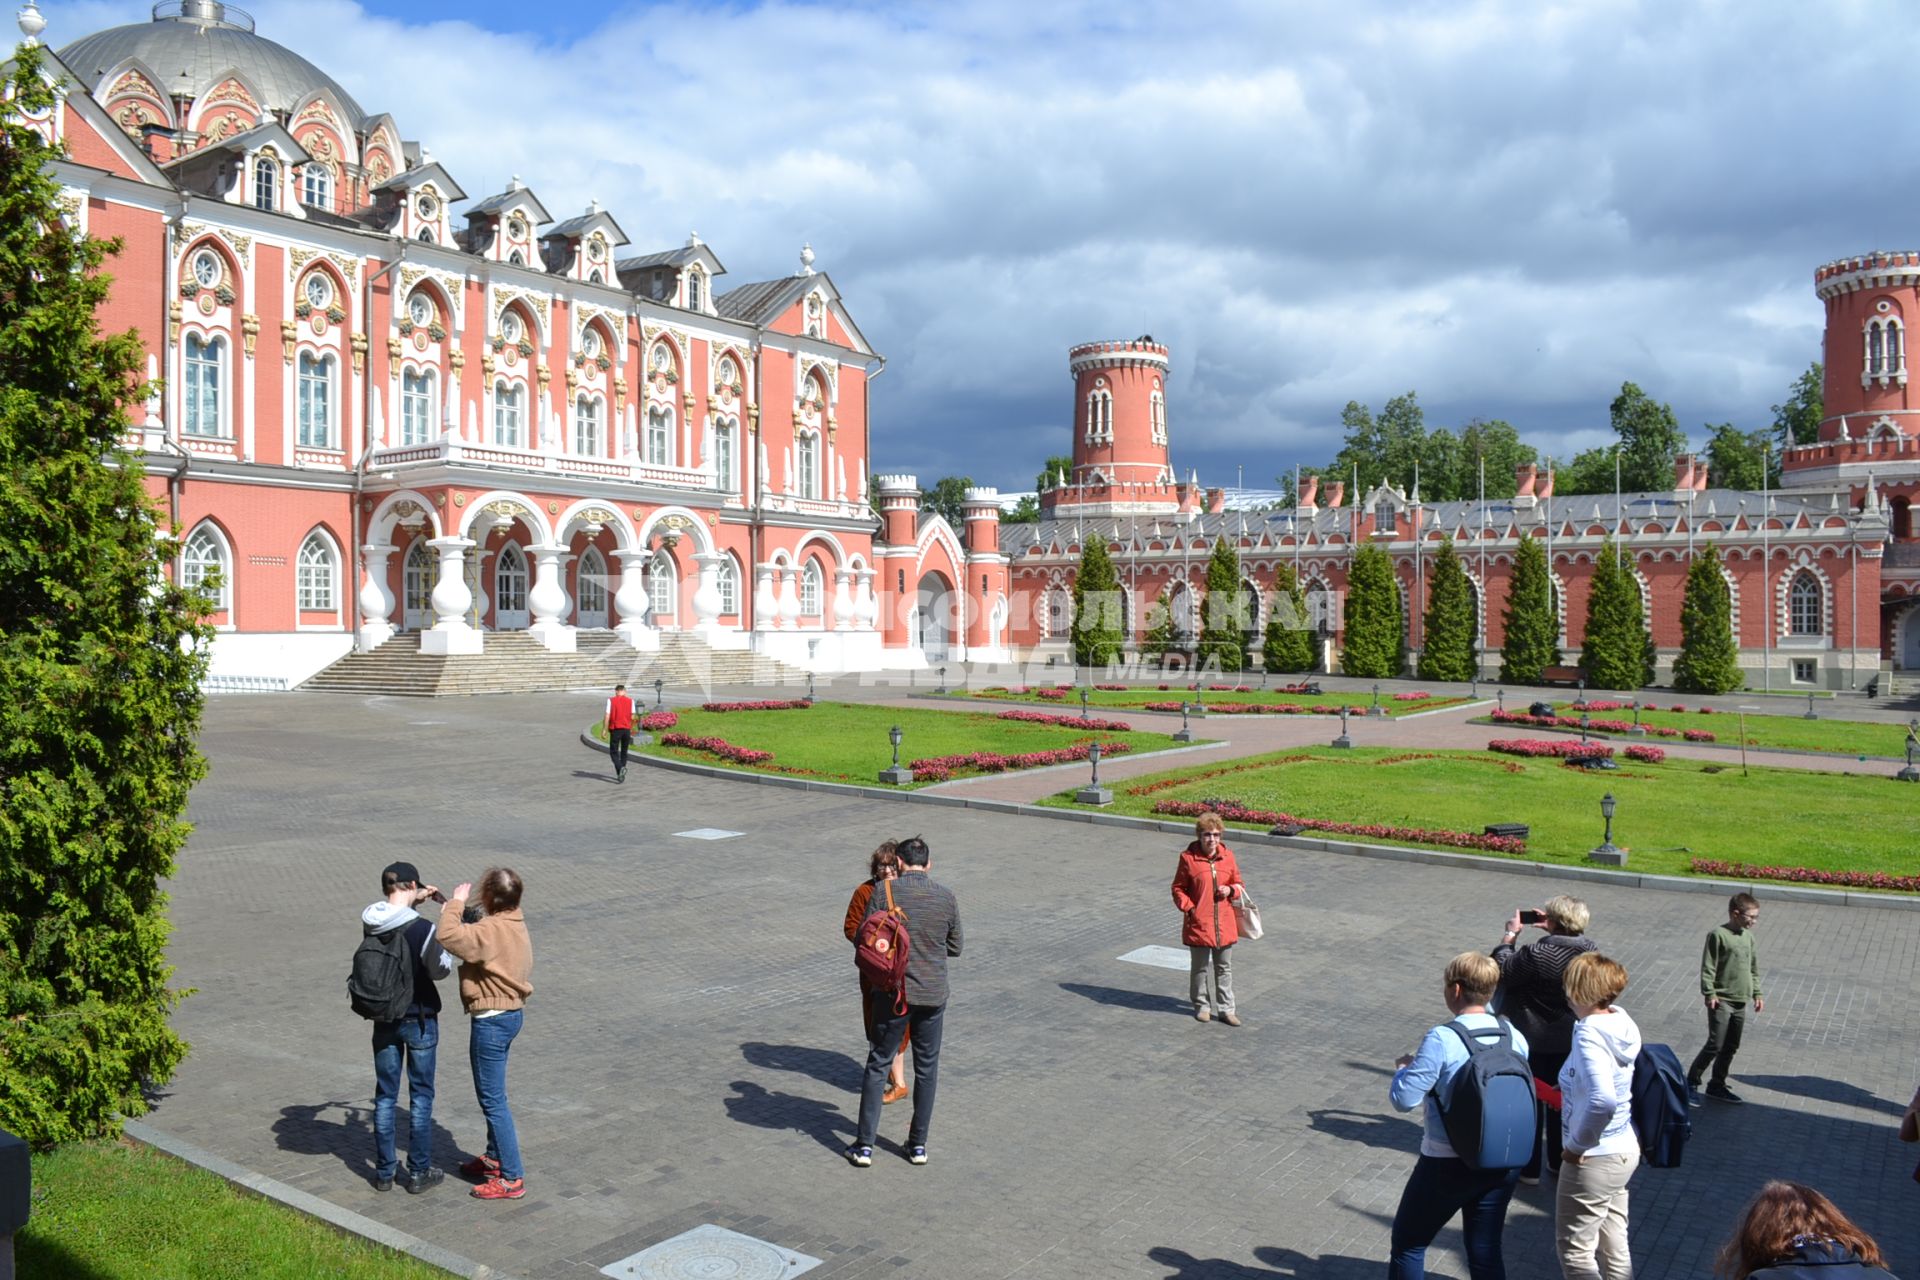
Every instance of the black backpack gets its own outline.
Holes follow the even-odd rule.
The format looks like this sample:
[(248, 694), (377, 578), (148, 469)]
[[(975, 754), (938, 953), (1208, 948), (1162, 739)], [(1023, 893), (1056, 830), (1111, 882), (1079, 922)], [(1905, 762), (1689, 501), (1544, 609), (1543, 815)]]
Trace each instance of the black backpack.
[(386, 931), (365, 935), (354, 952), (347, 987), (352, 1009), (364, 1018), (382, 1022), (396, 1022), (404, 1019), (414, 1000), (414, 967), (408, 937), (410, 924)]
[(1503, 1017), (1495, 1028), (1469, 1028), (1457, 1020), (1444, 1025), (1466, 1046), (1470, 1060), (1455, 1073), (1445, 1097), (1436, 1096), (1450, 1146), (1471, 1169), (1507, 1169), (1526, 1165), (1537, 1141), (1537, 1114), (1534, 1081), (1528, 1062), (1514, 1047), (1512, 1027)]
[(1631, 1122), (1641, 1148), (1644, 1163), (1663, 1168), (1679, 1167), (1692, 1124), (1689, 1106), (1689, 1087), (1679, 1060), (1670, 1047), (1663, 1044), (1646, 1044), (1635, 1060), (1631, 1088)]

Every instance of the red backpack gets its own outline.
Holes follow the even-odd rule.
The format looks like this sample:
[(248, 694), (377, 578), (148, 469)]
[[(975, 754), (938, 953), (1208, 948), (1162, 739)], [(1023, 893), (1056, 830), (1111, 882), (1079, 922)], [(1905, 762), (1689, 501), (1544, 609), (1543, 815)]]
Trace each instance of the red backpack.
[(855, 963), (864, 983), (870, 990), (890, 992), (894, 995), (894, 1014), (906, 1013), (905, 980), (910, 945), (905, 913), (893, 904), (890, 881), (882, 881), (886, 899), (886, 909), (870, 911), (855, 933)]

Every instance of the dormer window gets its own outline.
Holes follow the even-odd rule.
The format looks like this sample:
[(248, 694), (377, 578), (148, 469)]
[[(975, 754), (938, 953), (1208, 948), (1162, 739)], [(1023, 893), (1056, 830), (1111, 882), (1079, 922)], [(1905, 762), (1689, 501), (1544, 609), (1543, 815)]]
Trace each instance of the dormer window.
[(687, 308), (698, 311), (703, 309), (703, 274), (697, 270), (689, 270), (687, 277)]
[(435, 243), (435, 236), (432, 227), (421, 227), (416, 238), (422, 242), (431, 243)]
[(1376, 504), (1374, 516), (1375, 520), (1375, 529), (1377, 533), (1392, 533), (1398, 530), (1398, 510), (1390, 501), (1382, 500)]
[(596, 268), (589, 273), (588, 282), (597, 285), (604, 283), (603, 275), (601, 271)]
[(255, 163), (253, 201), (255, 208), (272, 212), (277, 206), (278, 163), (270, 158), (262, 157)]
[(524, 256), (521, 250), (513, 249), (508, 256), (508, 261), (511, 265), (524, 266)]
[(597, 235), (589, 240), (586, 251), (589, 261), (600, 262), (606, 257), (606, 245), (604, 240)]
[(415, 203), (416, 214), (422, 219), (432, 219), (436, 217), (438, 210), (438, 202), (432, 194), (423, 192), (418, 197)]
[(331, 172), (323, 164), (313, 163), (306, 165), (302, 171), (302, 204), (311, 207), (327, 208), (331, 204), (332, 178)]
[(509, 219), (507, 225), (507, 233), (510, 240), (517, 241), (524, 240), (528, 232), (528, 226), (524, 219), (516, 215)]

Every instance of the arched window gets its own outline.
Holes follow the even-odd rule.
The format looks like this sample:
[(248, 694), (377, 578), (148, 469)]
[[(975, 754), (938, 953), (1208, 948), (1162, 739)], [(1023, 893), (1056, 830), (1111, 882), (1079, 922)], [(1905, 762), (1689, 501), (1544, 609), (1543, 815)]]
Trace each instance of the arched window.
[(598, 397), (583, 395), (577, 397), (575, 409), (574, 453), (585, 456), (599, 456), (603, 451), (603, 440), (601, 426), (601, 402)]
[(299, 358), (297, 384), (297, 444), (313, 448), (333, 448), (334, 361), (330, 358), (303, 351)]
[(185, 385), (183, 399), (184, 428), (187, 435), (218, 436), (223, 435), (222, 390), (226, 346), (223, 340), (189, 333), (185, 341)]
[(730, 559), (719, 566), (716, 578), (720, 601), (719, 613), (723, 615), (737, 615), (739, 611), (739, 570)]
[(1795, 575), (1789, 590), (1789, 610), (1790, 634), (1797, 636), (1816, 636), (1824, 634), (1823, 601), (1819, 582), (1812, 573), (1803, 570)]
[(303, 611), (334, 611), (337, 606), (338, 567), (332, 545), (317, 532), (307, 538), (298, 555), (296, 574), (298, 608)]
[[(181, 585), (188, 589), (207, 590), (212, 597), (216, 608), (227, 608), (231, 579), (222, 543), (210, 529), (204, 526), (192, 533), (183, 545), (181, 560)], [(207, 581), (210, 577), (217, 579), (213, 585)]]
[(257, 161), (254, 172), (253, 203), (257, 209), (272, 211), (277, 207), (278, 163), (270, 158), (262, 157)]
[(671, 557), (666, 552), (657, 552), (649, 563), (647, 571), (647, 586), (651, 613), (656, 617), (665, 618), (674, 616), (677, 610), (678, 580), (676, 567)]
[(509, 264), (517, 266), (523, 266), (525, 262), (523, 251), (515, 249), (509, 253), (508, 258)]
[(306, 165), (302, 170), (302, 203), (307, 206), (325, 209), (330, 207), (332, 200), (332, 173), (326, 166), (317, 162)]
[(419, 229), (417, 236), (418, 241), (430, 243), (434, 243), (436, 238), (432, 227), (424, 226)]
[(431, 439), (433, 416), (434, 373), (429, 370), (408, 369), (403, 372), (401, 398), (402, 418), (401, 445), (426, 444)]
[(1383, 499), (1375, 506), (1375, 528), (1377, 533), (1392, 533), (1397, 531), (1397, 510), (1391, 502)]
[(1088, 403), (1087, 436), (1089, 442), (1111, 441), (1112, 436), (1112, 398), (1110, 393), (1104, 390), (1096, 390), (1090, 394)]
[(1156, 390), (1151, 396), (1150, 405), (1151, 430), (1152, 442), (1160, 444), (1167, 444), (1167, 433), (1165, 403), (1162, 393)]
[(1868, 378), (1892, 379), (1904, 373), (1904, 337), (1903, 326), (1898, 318), (1890, 316), (1869, 321), (1867, 326), (1864, 372)]
[(823, 575), (817, 561), (809, 560), (802, 570), (799, 589), (799, 601), (801, 614), (811, 617), (820, 615), (823, 580)]
[(1046, 599), (1045, 630), (1047, 638), (1054, 639), (1065, 637), (1071, 630), (1071, 596), (1064, 588), (1056, 587), (1049, 592)]
[[(495, 585), (495, 601), (496, 619), (503, 628), (516, 622), (505, 615), (524, 615), (528, 608), (528, 568), (524, 554), (517, 543), (508, 542), (502, 549), (497, 562)], [(523, 627), (527, 624), (523, 617), (517, 619), (517, 625)]]
[(434, 558), (423, 537), (412, 542), (403, 564), (403, 624), (411, 630), (432, 626), (434, 621), (431, 598), (436, 572)]
[(819, 440), (816, 433), (800, 433), (796, 440), (796, 464), (798, 492), (803, 498), (818, 498), (819, 472)]
[(687, 307), (692, 310), (698, 311), (703, 309), (703, 274), (697, 269), (691, 269), (687, 275)]
[(502, 381), (495, 384), (493, 443), (498, 446), (518, 448), (523, 446), (523, 388)]
[(716, 473), (716, 485), (724, 493), (737, 492), (738, 486), (735, 461), (735, 445), (733, 425), (729, 420), (716, 427), (714, 438), (714, 457)]
[(578, 604), (579, 622), (581, 626), (602, 627), (607, 625), (608, 607), (607, 571), (604, 560), (597, 548), (588, 547), (580, 558), (576, 580), (576, 599)]
[(670, 465), (672, 460), (672, 410), (660, 405), (650, 405), (647, 410), (644, 462), (654, 465)]

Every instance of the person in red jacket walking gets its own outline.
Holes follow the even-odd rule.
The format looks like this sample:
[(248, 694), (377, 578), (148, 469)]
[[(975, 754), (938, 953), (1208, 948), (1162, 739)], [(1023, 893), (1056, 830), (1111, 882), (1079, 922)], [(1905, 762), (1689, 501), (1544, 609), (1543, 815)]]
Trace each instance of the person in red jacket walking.
[(616, 782), (623, 783), (627, 766), (634, 722), (634, 708), (632, 700), (625, 692), (626, 685), (618, 683), (613, 694), (607, 701), (604, 715), (609, 741), (609, 753), (615, 769)]
[[(1180, 854), (1171, 888), (1173, 900), (1184, 916), (1182, 940), (1190, 952), (1190, 995), (1198, 1022), (1209, 1022), (1217, 1009), (1222, 1021), (1232, 1027), (1240, 1026), (1232, 990), (1230, 950), (1240, 934), (1232, 900), (1245, 892), (1235, 855), (1224, 843), (1224, 825), (1218, 814), (1203, 813), (1196, 822), (1196, 839)], [(1213, 974), (1213, 999), (1209, 1000), (1208, 968)]]

